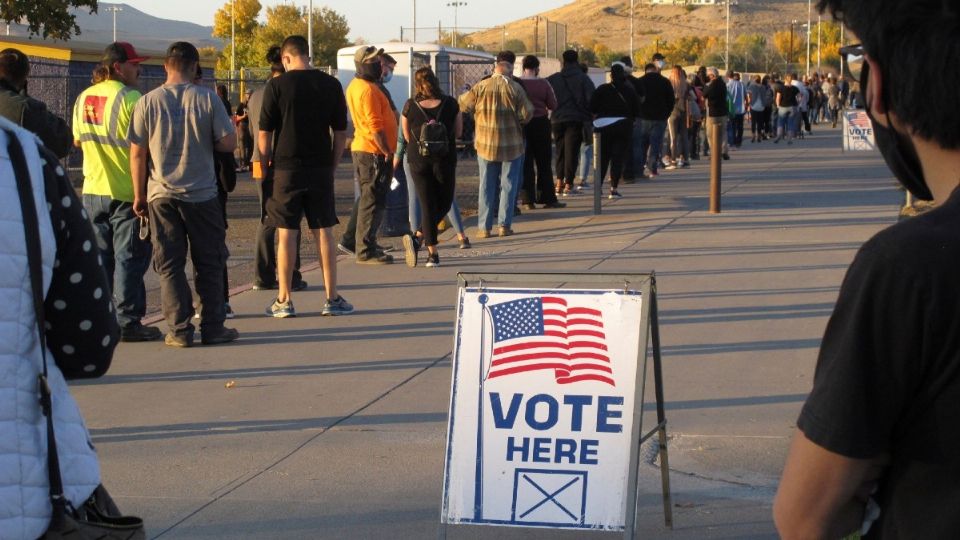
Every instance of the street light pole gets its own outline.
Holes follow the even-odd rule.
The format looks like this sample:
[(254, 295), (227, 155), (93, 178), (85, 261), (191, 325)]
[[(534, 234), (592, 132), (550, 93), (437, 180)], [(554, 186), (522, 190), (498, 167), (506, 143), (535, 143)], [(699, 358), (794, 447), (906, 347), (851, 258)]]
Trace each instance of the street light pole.
[(454, 24), (454, 28), (452, 41), (452, 45), (455, 49), (457, 46), (458, 20), (458, 11), (459, 7), (467, 5), (467, 2), (457, 1), (447, 3), (447, 7), (453, 7), (455, 13)]
[(792, 71), (791, 67), (793, 63), (794, 55), (794, 27), (797, 23), (797, 21), (793, 20), (790, 25), (790, 49), (788, 61), (787, 60), (788, 68), (787, 66), (788, 71)]
[(312, 23), (313, 7), (313, 0), (309, 0), (308, 7), (307, 17), (308, 33), (308, 56), (310, 60), (311, 66), (313, 63), (313, 27)]
[(726, 0), (726, 28), (725, 51), (725, 71), (730, 71), (729, 59), (730, 55), (729, 51), (730, 37), (730, 0)]
[[(123, 8), (118, 6), (107, 7), (105, 11), (112, 12), (113, 16), (113, 42), (117, 42), (117, 31), (116, 22), (117, 12), (123, 11)], [(8, 30), (7, 34), (9, 35), (9, 23), (6, 30)]]
[(231, 87), (233, 83), (232, 80), (234, 76), (235, 70), (235, 1), (237, 0), (231, 0), (231, 69), (230, 71)]
[(821, 17), (822, 16), (818, 15), (818, 21), (817, 44), (817, 73), (820, 74), (821, 72)]
[(810, 73), (811, 55), (811, 33), (812, 29), (811, 25), (812, 21), (812, 0), (808, 0), (808, 10), (807, 33), (807, 49), (806, 68), (805, 73), (808, 77)]
[(631, 63), (634, 62), (634, 21), (634, 14), (635, 0), (631, 0), (630, 5), (630, 25), (629, 52)]
[(417, 15), (416, 0), (413, 0), (413, 42), (416, 43), (417, 41)]

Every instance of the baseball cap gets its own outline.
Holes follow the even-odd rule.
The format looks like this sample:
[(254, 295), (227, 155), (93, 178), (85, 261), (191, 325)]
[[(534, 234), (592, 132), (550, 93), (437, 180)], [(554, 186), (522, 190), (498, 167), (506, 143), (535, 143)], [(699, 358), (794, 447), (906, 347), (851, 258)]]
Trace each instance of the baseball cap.
[(127, 42), (114, 42), (105, 48), (103, 60), (105, 64), (112, 64), (116, 62), (123, 63), (128, 62), (135, 63), (139, 63), (149, 59), (149, 57), (139, 55), (131, 44)]
[(200, 58), (199, 53), (195, 46), (188, 42), (183, 41), (179, 41), (171, 44), (168, 48), (166, 54), (166, 59), (174, 58), (178, 58), (189, 61), (195, 61), (199, 62)]
[(373, 46), (368, 46), (366, 47), (362, 47), (357, 50), (355, 54), (355, 63), (361, 64), (371, 62), (384, 53), (384, 49), (379, 49)]

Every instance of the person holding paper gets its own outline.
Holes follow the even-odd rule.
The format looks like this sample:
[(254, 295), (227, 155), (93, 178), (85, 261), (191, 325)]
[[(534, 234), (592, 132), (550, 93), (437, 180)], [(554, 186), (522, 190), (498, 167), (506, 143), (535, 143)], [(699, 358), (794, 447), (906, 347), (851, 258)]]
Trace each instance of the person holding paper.
[(613, 63), (610, 70), (611, 82), (600, 85), (592, 95), (590, 102), (590, 110), (596, 119), (594, 124), (600, 133), (600, 157), (601, 185), (596, 188), (602, 188), (602, 182), (609, 167), (610, 177), (610, 192), (607, 198), (614, 199), (622, 196), (617, 190), (623, 173), (624, 161), (629, 143), (633, 121), (637, 114), (637, 98), (633, 86), (627, 82), (624, 64), (618, 61)]

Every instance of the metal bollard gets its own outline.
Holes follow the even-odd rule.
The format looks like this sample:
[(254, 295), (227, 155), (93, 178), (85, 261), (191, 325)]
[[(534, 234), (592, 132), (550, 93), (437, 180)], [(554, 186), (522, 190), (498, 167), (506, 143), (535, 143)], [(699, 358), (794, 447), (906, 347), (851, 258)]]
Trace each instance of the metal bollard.
[(710, 167), (710, 189), (709, 212), (718, 215), (721, 211), (721, 165), (722, 143), (722, 134), (721, 130), (725, 127), (722, 122), (714, 123), (712, 118), (708, 118), (708, 125), (712, 124), (710, 135), (711, 166)]
[(601, 142), (601, 134), (597, 131), (593, 131), (594, 160), (594, 215), (601, 215), (602, 187), (602, 182), (603, 178), (600, 164), (601, 152), (600, 146)]

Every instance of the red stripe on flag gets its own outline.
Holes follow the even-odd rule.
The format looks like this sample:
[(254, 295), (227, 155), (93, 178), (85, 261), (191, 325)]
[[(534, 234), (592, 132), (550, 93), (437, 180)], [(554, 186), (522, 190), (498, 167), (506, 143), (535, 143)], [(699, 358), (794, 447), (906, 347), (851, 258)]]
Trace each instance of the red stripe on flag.
[(564, 370), (568, 367), (564, 364), (558, 363), (540, 363), (536, 364), (528, 364), (509, 368), (499, 369), (495, 371), (491, 370), (488, 378), (492, 378), (530, 371), (533, 371), (545, 369), (560, 369)]
[(573, 315), (585, 315), (597, 317), (602, 317), (601, 311), (594, 309), (590, 308), (578, 307), (573, 308), (569, 308), (567, 312), (568, 316)]
[(582, 374), (578, 375), (565, 377), (558, 377), (556, 381), (560, 384), (569, 384), (584, 381), (596, 381), (606, 383), (612, 386), (615, 386), (615, 382), (612, 378), (596, 374)]
[(605, 339), (605, 334), (602, 332), (591, 330), (570, 330), (566, 333), (566, 337), (586, 336), (595, 337), (601, 339)]
[(589, 348), (598, 349), (606, 351), (607, 349), (606, 345), (600, 343), (589, 341), (577, 341), (575, 342), (570, 342), (569, 345), (570, 348)]
[(602, 327), (603, 325), (602, 321), (591, 319), (585, 319), (582, 318), (578, 319), (567, 319), (567, 326), (569, 326), (577, 324), (595, 326)]
[(540, 348), (557, 348), (566, 350), (567, 346), (562, 343), (554, 341), (540, 341), (536, 342), (527, 342), (499, 347), (494, 349), (493, 353), (495, 357), (500, 355), (517, 351)]
[(498, 358), (492, 361), (490, 365), (495, 366), (532, 360), (545, 360), (550, 359), (570, 361), (570, 355), (563, 353), (531, 353), (529, 354), (520, 354)]

